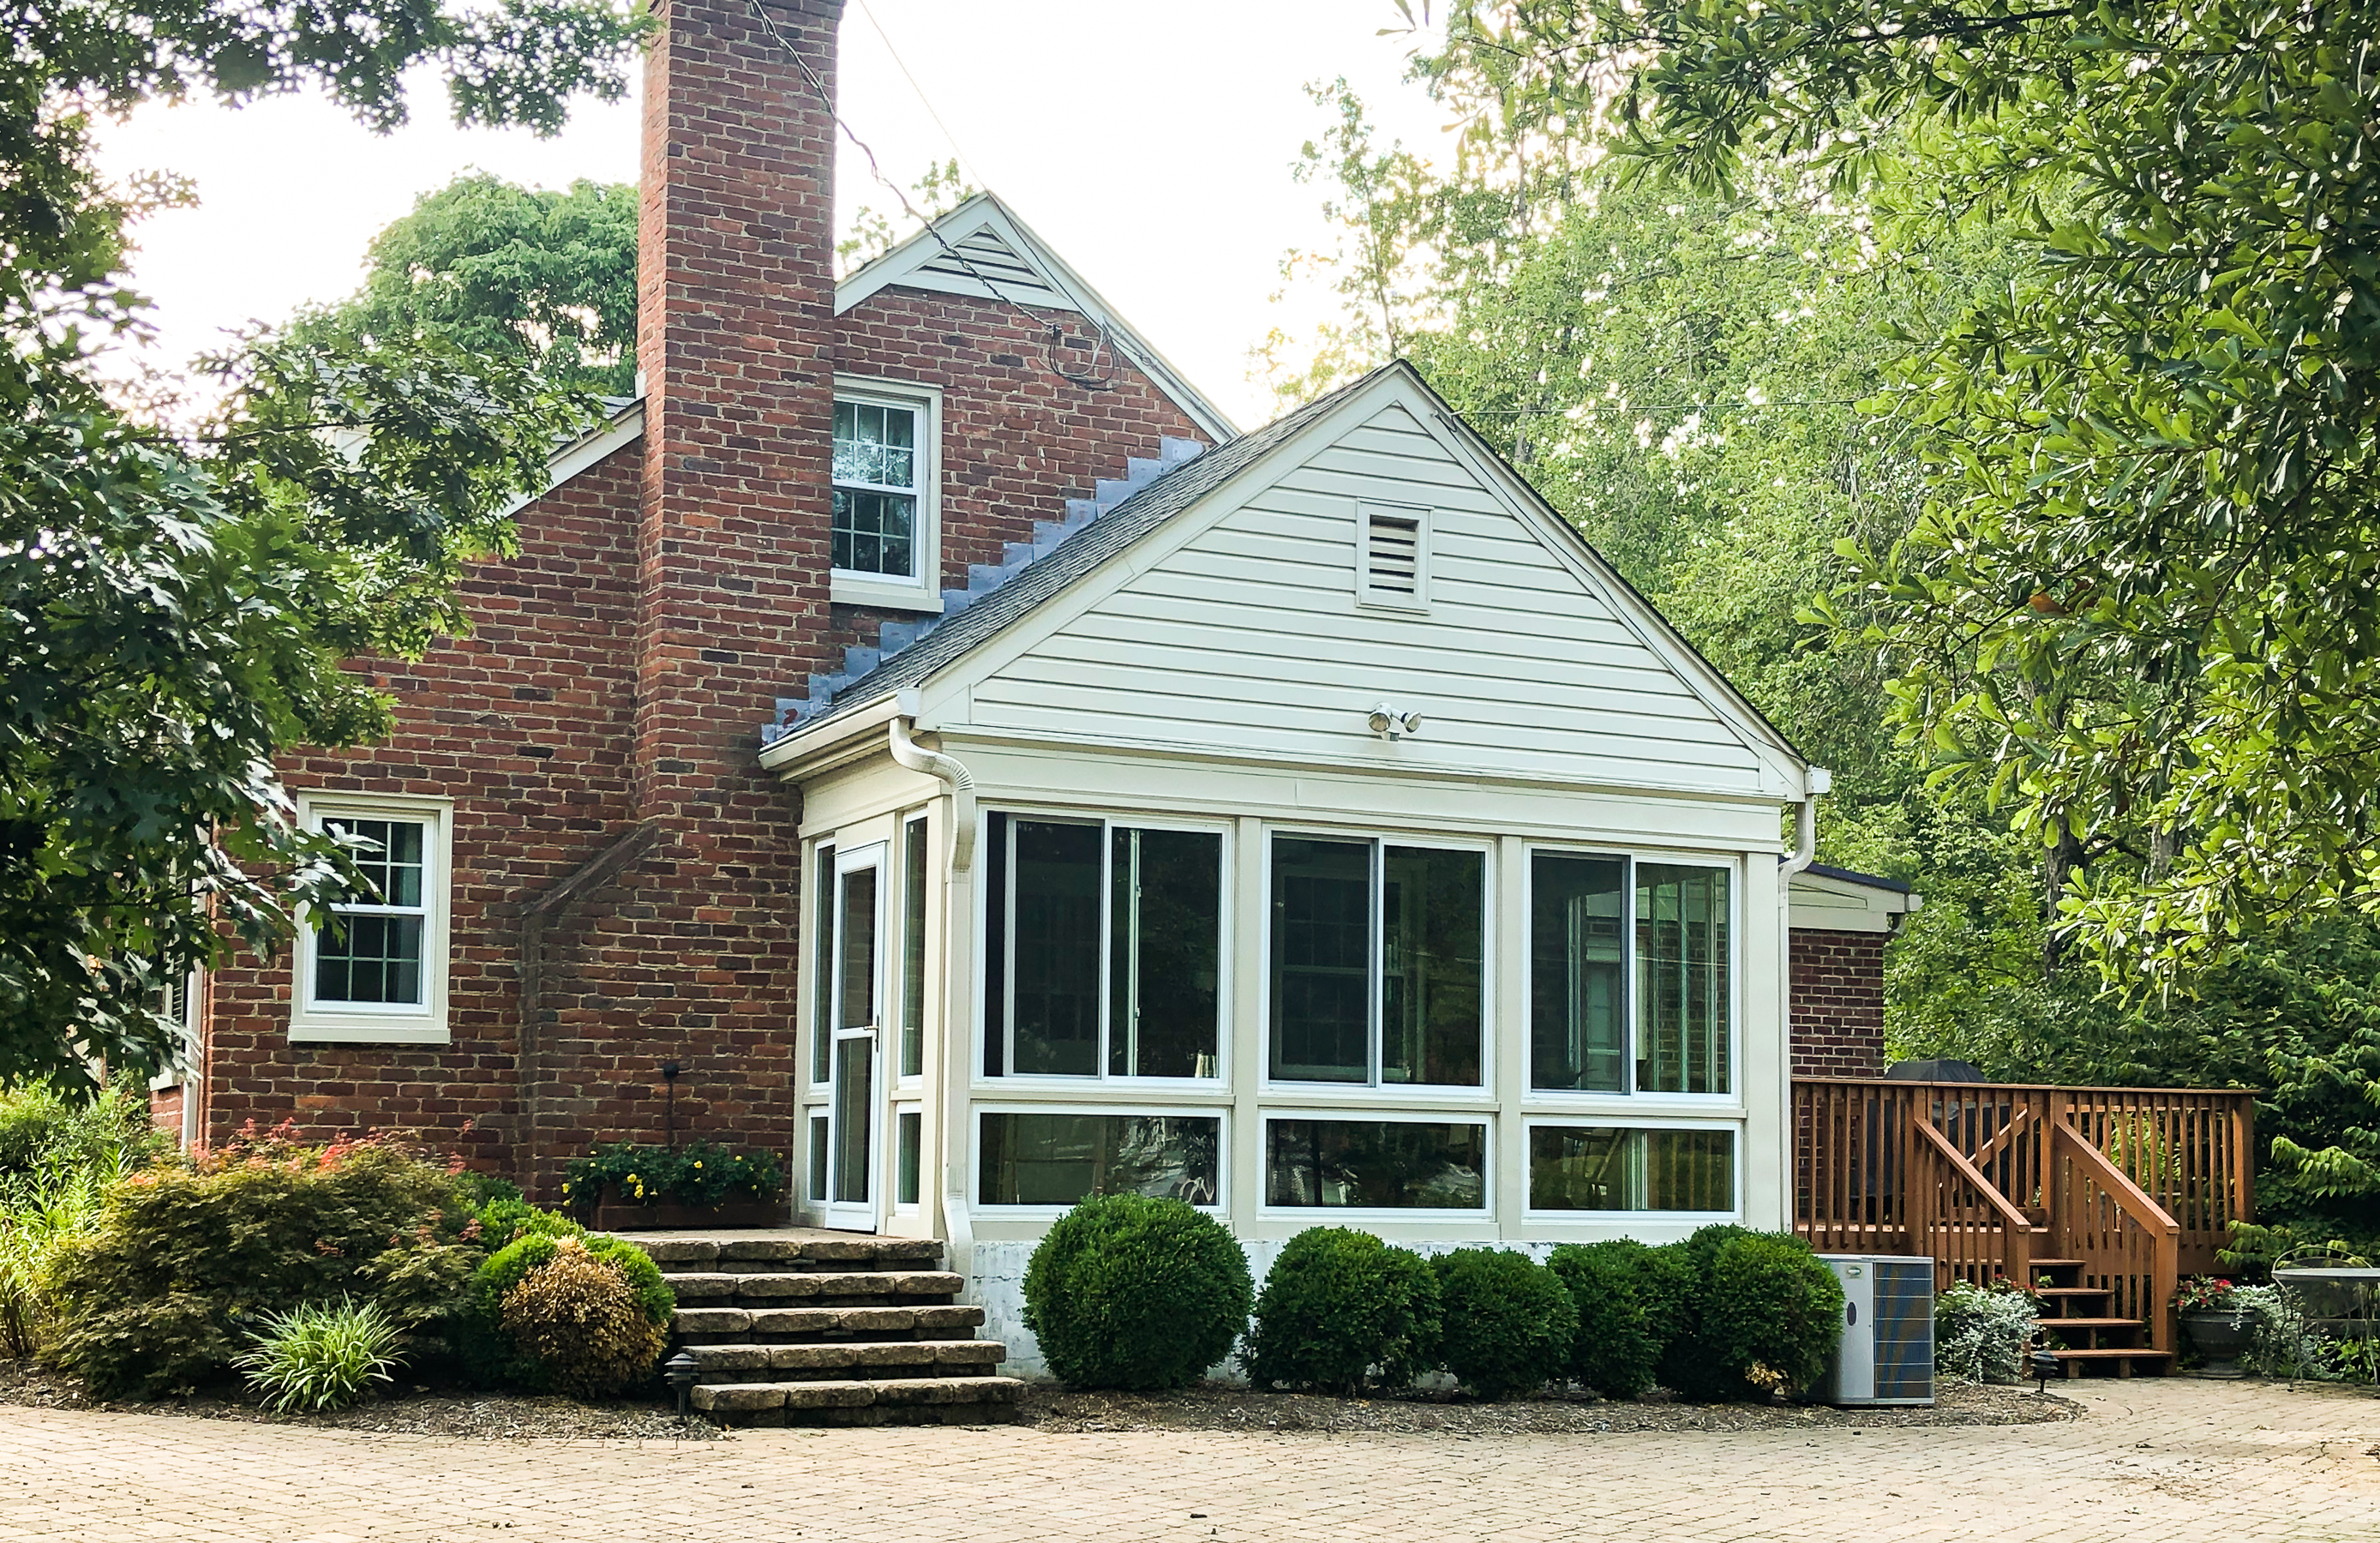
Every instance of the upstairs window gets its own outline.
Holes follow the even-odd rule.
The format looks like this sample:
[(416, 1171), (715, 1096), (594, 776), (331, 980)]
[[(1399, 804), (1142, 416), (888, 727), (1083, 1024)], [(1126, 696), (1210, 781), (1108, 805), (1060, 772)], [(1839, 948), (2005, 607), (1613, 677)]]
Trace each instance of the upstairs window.
[(303, 1039), (407, 1041), (444, 1039), (450, 808), (441, 800), (362, 798), (316, 801), (305, 803), (309, 828), (342, 834), (355, 841), (364, 888), (299, 933), (292, 1036)]
[(835, 601), (925, 609), (929, 595), (940, 603), (935, 451), (940, 403), (938, 391), (892, 383), (838, 380), (833, 416), (830, 545)]

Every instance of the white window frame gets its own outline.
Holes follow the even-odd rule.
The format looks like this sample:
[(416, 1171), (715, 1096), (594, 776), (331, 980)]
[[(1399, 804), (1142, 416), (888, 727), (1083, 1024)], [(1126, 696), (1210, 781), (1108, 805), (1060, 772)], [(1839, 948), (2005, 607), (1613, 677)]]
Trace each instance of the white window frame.
[[(1491, 838), (1268, 826), (1261, 832), (1262, 893), (1266, 908), (1258, 930), (1260, 1017), (1258, 1087), (1263, 1093), (1327, 1100), (1339, 1096), (1471, 1104), (1495, 1098), (1498, 1062), (1496, 980), (1499, 916), (1498, 842)], [(1369, 844), (1370, 932), (1367, 966), (1367, 1065), (1364, 1081), (1276, 1078), (1272, 1072), (1274, 1031), (1271, 980), (1273, 859), (1277, 840), (1284, 838)], [(1385, 922), (1385, 850), (1388, 845), (1476, 853), (1482, 856), (1480, 1082), (1469, 1085), (1385, 1082), (1381, 1077), (1385, 1024), (1384, 988), (1380, 977)]]
[[(936, 821), (927, 808), (902, 811), (894, 822), (892, 862), (897, 868), (898, 945), (890, 968), (895, 985), (889, 1008), (891, 1087), (902, 1093), (922, 1087), (933, 1053), (941, 1008), (934, 987), (938, 975)], [(908, 846), (912, 829), (922, 830), (925, 861), (921, 889), (925, 904), (923, 946), (919, 968), (921, 984), (920, 1044), (919, 1072), (911, 1075), (904, 1070), (908, 991), (912, 983), (908, 968), (906, 928), (911, 902)]]
[(908, 409), (917, 414), (921, 421), (916, 437), (917, 511), (913, 542), (916, 577), (904, 580), (871, 573), (835, 569), (831, 576), (831, 600), (834, 603), (927, 613), (941, 611), (941, 461), (940, 444), (943, 418), (943, 395), (940, 387), (883, 378), (837, 375), (834, 381), (834, 401)]
[[(886, 1177), (885, 1204), (887, 1214), (912, 1218), (921, 1213), (931, 1186), (931, 1169), (925, 1160), (929, 1135), (927, 1104), (918, 1099), (911, 1098), (890, 1103), (887, 1128), (891, 1156)], [(917, 1118), (919, 1127), (919, 1168), (917, 1198), (904, 1202), (899, 1197), (901, 1154), (901, 1126), (905, 1118)]]
[[(1166, 816), (1002, 808), (986, 811), (987, 832), (991, 814), (1002, 817), (1004, 893), (994, 893), (987, 883), (977, 938), (984, 937), (992, 906), (1002, 906), (1002, 996), (998, 1031), (1002, 1037), (1002, 1075), (988, 1078), (982, 1072), (989, 1025), (979, 1026), (973, 1055), (974, 1081), (989, 1088), (1083, 1088), (1097, 1086), (1161, 1091), (1196, 1088), (1208, 1098), (1215, 1087), (1229, 1087), (1232, 1074), (1231, 1021), (1233, 998), (1233, 828), (1221, 821)], [(1119, 827), (1217, 835), (1220, 848), (1215, 1073), (1209, 1077), (1171, 1077), (1108, 1073), (1114, 991), (1107, 974), (1111, 966), (1112, 831)], [(1015, 921), (1011, 899), (1014, 882), (1016, 824), (1020, 821), (1098, 826), (1101, 832), (1099, 1040), (1096, 1070), (1087, 1075), (1015, 1073)], [(982, 1001), (979, 980), (974, 1000)]]
[(1228, 1215), (1232, 1202), (1232, 1108), (1214, 1101), (1211, 1093), (1206, 1102), (1173, 1105), (1128, 1104), (1111, 1101), (1054, 1102), (1001, 1100), (971, 1102), (967, 1114), (967, 1197), (971, 1209), (1004, 1221), (1053, 1221), (1066, 1214), (1071, 1207), (987, 1202), (982, 1195), (982, 1116), (991, 1114), (1214, 1119), (1218, 1124), (1216, 1197), (1214, 1203), (1195, 1208), (1219, 1217)]
[[(1257, 1216), (1267, 1220), (1311, 1219), (1307, 1225), (1330, 1225), (1342, 1217), (1360, 1224), (1463, 1222), (1473, 1223), (1495, 1218), (1498, 1185), (1499, 1115), (1482, 1111), (1396, 1109), (1366, 1106), (1265, 1107), (1259, 1111), (1256, 1147), (1259, 1167), (1257, 1181)], [(1483, 1129), (1482, 1203), (1477, 1209), (1281, 1206), (1269, 1202), (1269, 1171), (1263, 1166), (1269, 1154), (1269, 1127), (1275, 1120), (1343, 1124), (1475, 1124)]]
[[(1522, 914), (1517, 919), (1522, 972), (1522, 1039), (1515, 1051), (1521, 1058), (1522, 1096), (1532, 1104), (1587, 1107), (1598, 1100), (1650, 1109), (1670, 1106), (1685, 1109), (1743, 1108), (1743, 873), (1739, 860), (1706, 854), (1608, 848), (1531, 842), (1522, 849)], [(1621, 978), (1624, 1003), (1623, 1086), (1618, 1089), (1560, 1089), (1534, 1086), (1535, 955), (1530, 938), (1536, 914), (1535, 858), (1541, 855), (1618, 861), (1622, 865)], [(1729, 874), (1728, 1058), (1730, 1088), (1724, 1092), (1700, 1093), (1640, 1090), (1637, 1087), (1638, 1009), (1636, 894), (1638, 868), (1646, 864), (1725, 870)], [(1628, 1124), (1626, 1118), (1572, 1122)]]
[[(1429, 609), (1433, 512), (1428, 506), (1397, 504), (1382, 501), (1359, 501), (1356, 506), (1354, 598), (1358, 607), (1405, 613), (1426, 612)], [(1374, 590), (1372, 584), (1372, 526), (1375, 513), (1396, 518), (1412, 520), (1415, 525), (1415, 590), (1409, 598)]]
[(295, 945), (290, 1039), (296, 1042), (419, 1044), (452, 1043), (448, 1013), (449, 939), (452, 901), (453, 799), (378, 794), (301, 793), (298, 796), (299, 818), (305, 829), (317, 832), (339, 820), (404, 820), (425, 823), (424, 869), (423, 1003), (416, 1006), (317, 1002), (313, 996), (319, 938), (310, 919), (301, 917)]
[[(1691, 1226), (1743, 1221), (1746, 1172), (1746, 1125), (1743, 1120), (1697, 1120), (1650, 1115), (1642, 1119), (1613, 1113), (1578, 1114), (1540, 1113), (1524, 1117), (1521, 1147), (1523, 1218), (1527, 1222), (1589, 1224), (1682, 1223)], [(1724, 1211), (1539, 1209), (1529, 1205), (1532, 1133), (1540, 1126), (1568, 1129), (1610, 1129), (1625, 1131), (1691, 1131), (1699, 1133), (1726, 1132), (1732, 1136), (1731, 1209)]]

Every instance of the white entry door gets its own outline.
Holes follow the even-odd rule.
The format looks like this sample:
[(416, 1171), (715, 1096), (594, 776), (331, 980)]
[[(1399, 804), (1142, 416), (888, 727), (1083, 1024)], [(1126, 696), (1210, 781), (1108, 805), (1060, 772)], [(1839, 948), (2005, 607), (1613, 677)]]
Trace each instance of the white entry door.
[(880, 844), (837, 854), (833, 911), (832, 985), (826, 1226), (871, 1233), (877, 1231), (880, 1193), (882, 1074), (881, 1052), (883, 872), (884, 845)]

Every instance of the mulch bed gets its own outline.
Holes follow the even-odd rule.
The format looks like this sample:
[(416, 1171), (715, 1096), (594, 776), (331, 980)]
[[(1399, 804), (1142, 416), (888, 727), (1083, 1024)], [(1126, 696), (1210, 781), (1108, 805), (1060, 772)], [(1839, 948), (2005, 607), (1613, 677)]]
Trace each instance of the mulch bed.
[(1941, 1385), (1935, 1406), (1845, 1409), (1793, 1403), (1704, 1405), (1677, 1401), (1660, 1391), (1638, 1402), (1612, 1402), (1584, 1394), (1554, 1394), (1501, 1403), (1484, 1403), (1454, 1393), (1419, 1393), (1391, 1398), (1351, 1400), (1208, 1385), (1175, 1393), (1076, 1392), (1034, 1384), (1018, 1404), (1018, 1423), (1048, 1430), (1072, 1432), (1166, 1429), (1321, 1433), (1439, 1433), (1461, 1437), (1497, 1435), (1755, 1430), (1791, 1428), (1890, 1428), (2017, 1425), (2077, 1419), (2083, 1407), (2055, 1393), (2038, 1395), (2030, 1388)]
[(399, 1384), (399, 1392), (342, 1411), (285, 1415), (272, 1414), (239, 1399), (233, 1389), (203, 1390), (190, 1397), (145, 1402), (96, 1401), (87, 1396), (74, 1379), (27, 1363), (0, 1361), (0, 1404), (73, 1410), (91, 1410), (243, 1421), (390, 1434), (544, 1440), (719, 1440), (726, 1434), (696, 1415), (681, 1428), (670, 1404), (627, 1401), (585, 1403), (560, 1397), (424, 1389)]

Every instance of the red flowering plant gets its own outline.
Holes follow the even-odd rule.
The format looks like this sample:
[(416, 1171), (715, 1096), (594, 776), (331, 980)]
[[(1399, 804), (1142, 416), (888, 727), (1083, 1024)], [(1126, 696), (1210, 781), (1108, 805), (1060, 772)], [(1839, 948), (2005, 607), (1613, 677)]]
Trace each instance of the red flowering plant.
[(2180, 1311), (2226, 1310), (2235, 1306), (2230, 1299), (2237, 1287), (2228, 1279), (2198, 1275), (2190, 1277), (2181, 1282), (2175, 1293), (2172, 1305)]
[(49, 1356), (104, 1396), (147, 1396), (191, 1385), (227, 1369), (246, 1332), (265, 1316), (342, 1297), (374, 1302), (410, 1334), (432, 1333), (462, 1299), (470, 1272), (483, 1255), (458, 1164), (435, 1157), (392, 1133), (369, 1133), (312, 1145), (286, 1123), (260, 1132), (252, 1123), (222, 1146), (143, 1172), (111, 1191), (93, 1233), (61, 1249), (52, 1277), (62, 1326)]

